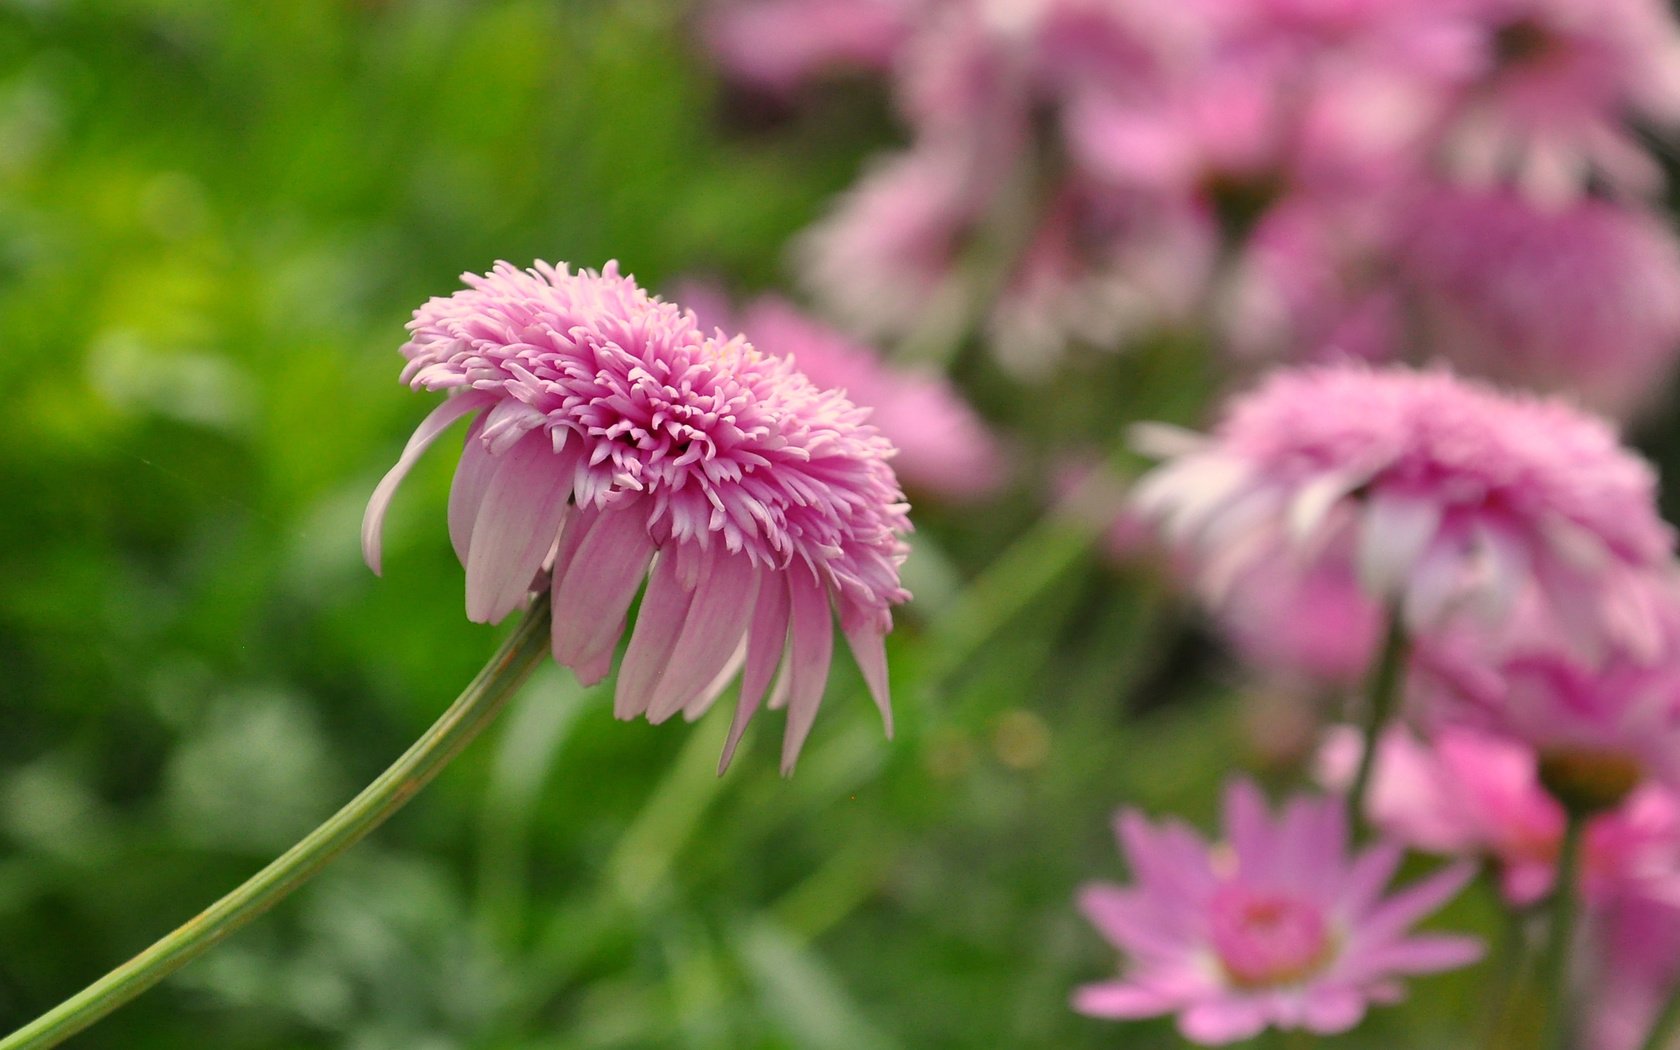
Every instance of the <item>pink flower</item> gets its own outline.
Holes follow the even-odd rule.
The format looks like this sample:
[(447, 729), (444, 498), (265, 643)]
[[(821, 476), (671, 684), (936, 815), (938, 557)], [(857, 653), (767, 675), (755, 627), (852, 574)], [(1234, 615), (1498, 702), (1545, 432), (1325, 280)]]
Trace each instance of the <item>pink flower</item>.
[(617, 681), (614, 714), (661, 721), (679, 712), (697, 718), (739, 670), (743, 681), (724, 765), (780, 666), (769, 705), (789, 707), (782, 768), (790, 770), (820, 703), (832, 651), (832, 606), (890, 730), (883, 637), (891, 627), (890, 607), (908, 598), (897, 579), (909, 520), (888, 460), (892, 448), (842, 395), (819, 390), (785, 361), (762, 354), (743, 340), (706, 339), (689, 313), (650, 297), (615, 268), (573, 273), (540, 262), (526, 272), (500, 262), (490, 275), (463, 275), (468, 288), (416, 310), (402, 378), (412, 386), (452, 394), (425, 419), (369, 503), (363, 531), (364, 555), (378, 572), (381, 523), (395, 489), (422, 452), (455, 420), (473, 417), (450, 497), (449, 534), (465, 570), (468, 618), (495, 623), (520, 606), (533, 588), (551, 586), (554, 656), (588, 684), (606, 677), (644, 576), (649, 580)]
[(1399, 977), (1458, 968), (1479, 959), (1482, 944), (1472, 937), (1410, 933), (1412, 925), (1450, 900), (1474, 873), (1471, 865), (1453, 865), (1385, 899), (1383, 892), (1403, 856), (1400, 846), (1385, 842), (1350, 857), (1343, 805), (1332, 798), (1296, 797), (1274, 819), (1253, 784), (1238, 780), (1225, 792), (1225, 842), (1214, 846), (1178, 821), (1153, 826), (1135, 811), (1122, 811), (1115, 827), (1137, 881), (1130, 888), (1097, 883), (1081, 891), (1081, 908), (1102, 934), (1125, 953), (1127, 964), (1120, 978), (1079, 988), (1073, 1000), (1076, 1011), (1117, 1020), (1176, 1014), (1180, 1031), (1193, 1042), (1212, 1045), (1249, 1039), (1269, 1026), (1328, 1034), (1351, 1030), (1363, 1017), (1369, 1004), (1394, 1002), (1403, 995)]
[(1257, 559), (1232, 582), (1218, 611), (1218, 621), (1244, 660), (1280, 677), (1351, 686), (1369, 672), (1383, 628), (1381, 607), (1359, 585), (1348, 558), (1322, 560), (1306, 566), (1296, 565), (1286, 550), (1274, 557)]
[(1284, 370), (1231, 402), (1211, 437), (1155, 429), (1144, 433), (1167, 459), (1138, 484), (1138, 503), (1199, 560), (1203, 590), (1216, 605), (1248, 567), (1283, 550), (1303, 570), (1318, 560), (1349, 561), (1366, 590), (1380, 601), (1397, 603), (1414, 635), (1467, 617), (1495, 630), (1511, 625), (1518, 600), (1532, 594), (1537, 614), (1584, 653), (1598, 653), (1610, 641), (1637, 655), (1654, 653), (1661, 629), (1650, 600), (1650, 577), (1670, 574), (1674, 535), (1655, 510), (1655, 475), (1648, 464), (1621, 446), (1609, 425), (1559, 402), (1505, 394), (1443, 371), (1377, 370), (1349, 365)]
[(1406, 235), (1397, 249), (1405, 280), (1428, 332), (1428, 346), (1465, 371), (1571, 393), (1602, 410), (1624, 415), (1656, 398), (1680, 353), (1680, 246), (1666, 221), (1649, 212), (1601, 200), (1585, 199), (1543, 210), (1513, 191), (1442, 190), (1426, 194), (1407, 212)]
[(1384, 199), (1381, 194), (1345, 201), (1301, 195), (1278, 202), (1261, 221), (1233, 265), (1219, 320), (1224, 340), (1233, 352), (1244, 357), (1300, 362), (1361, 360), (1379, 364), (1397, 358), (1407, 339), (1405, 307), (1385, 260), (1394, 220), (1393, 208), (1378, 206)]
[(1481, 186), (1512, 177), (1535, 200), (1552, 205), (1580, 195), (1592, 176), (1626, 191), (1649, 195), (1661, 187), (1661, 169), (1639, 144), (1631, 125), (1636, 119), (1668, 125), (1680, 123), (1680, 29), (1664, 0), (1460, 0), (1458, 10), (1483, 41), (1480, 61), (1464, 84), (1445, 142), (1449, 164), (1461, 178)]
[(1680, 979), (1680, 901), (1630, 897), (1617, 901), (1601, 919), (1591, 976), (1592, 991), (1582, 998), (1590, 1009), (1587, 1046), (1592, 1050), (1633, 1050), (1644, 1045), (1662, 1007)]
[(836, 67), (883, 71), (889, 68), (910, 35), (924, 0), (721, 0), (705, 13), (701, 30), (710, 49), (726, 71), (734, 77), (779, 94), (790, 93), (813, 76)]
[[(797, 368), (818, 387), (842, 391), (855, 405), (871, 410), (870, 421), (897, 447), (894, 470), (910, 488), (953, 502), (974, 501), (994, 492), (1004, 478), (1005, 450), (981, 418), (947, 379), (932, 371), (893, 366), (882, 360), (876, 351), (820, 323), (780, 298), (764, 297), (749, 304), (740, 314), (739, 325), (762, 351), (791, 359)], [(714, 292), (699, 297), (685, 289), (682, 300), (691, 304), (710, 298), (709, 309), (698, 310), (701, 325), (736, 326), (724, 300)]]
[[(1505, 898), (1523, 907), (1543, 900), (1551, 890), (1565, 823), (1563, 808), (1542, 788), (1535, 750), (1516, 741), (1460, 726), (1446, 726), (1422, 738), (1399, 726), (1384, 732), (1366, 808), (1371, 822), (1385, 834), (1416, 849), (1437, 854), (1482, 856), (1495, 866)], [(1598, 907), (1631, 896), (1668, 898), (1680, 905), (1680, 798), (1660, 787), (1651, 784), (1636, 790), (1622, 805), (1589, 820), (1581, 885), (1588, 900)], [(1343, 788), (1352, 780), (1362, 746), (1358, 730), (1340, 726), (1328, 734), (1319, 758), (1319, 776), (1332, 787)]]
[(1591, 665), (1573, 656), (1558, 641), (1525, 637), (1492, 650), (1472, 632), (1456, 632), (1432, 640), (1419, 651), (1417, 661), (1420, 713), (1437, 723), (1470, 725), (1527, 745), (1564, 778), (1587, 778), (1583, 785), (1595, 793), (1624, 791), (1649, 778), (1680, 790), (1680, 667), (1673, 654), (1676, 612), (1671, 596), (1669, 603), (1655, 602), (1652, 614), (1666, 621), (1664, 653), (1649, 663), (1615, 652)]

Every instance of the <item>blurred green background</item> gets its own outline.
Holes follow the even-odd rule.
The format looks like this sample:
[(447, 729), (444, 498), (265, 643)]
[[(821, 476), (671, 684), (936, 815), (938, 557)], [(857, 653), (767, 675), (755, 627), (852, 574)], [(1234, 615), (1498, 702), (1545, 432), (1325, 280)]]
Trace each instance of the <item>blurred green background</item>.
[[(0, 826), (0, 1030), (23, 1023), (193, 914), (326, 816), (421, 732), (494, 648), (497, 632), (468, 624), (442, 517), (453, 455), (428, 456), (398, 500), (388, 530), (385, 579), (361, 565), (356, 534), (365, 498), (431, 403), (397, 384), (402, 326), (414, 306), (497, 260), (620, 261), (647, 286), (708, 272), (748, 289), (783, 285), (786, 243), (894, 132), (883, 100), (860, 84), (827, 91), (797, 113), (759, 113), (719, 87), (675, 4), (148, 0), (0, 2)], [(693, 727), (613, 722), (608, 694), (545, 668), (498, 725), (407, 810), (271, 915), (72, 1044), (90, 1048), (695, 1048), (1148, 1047), (1177, 1045), (1169, 1023), (1118, 1027), (1071, 1014), (1068, 991), (1113, 970), (1114, 955), (1072, 908), (1081, 881), (1121, 876), (1107, 821), (1122, 801), (1207, 821), (1224, 771), (1267, 762), (1234, 714), (1237, 680), (1148, 576), (1105, 569), (1078, 527), (1036, 522), (1042, 487), (1025, 483), (981, 512), (920, 512), (909, 581), (918, 594), (890, 642), (900, 733), (889, 745), (850, 665), (840, 666), (795, 778), (776, 775), (779, 715), (756, 724), (727, 778), (713, 775), (728, 705)], [(1109, 440), (1129, 417), (1185, 416), (1201, 395), (1195, 374), (1170, 349), (1080, 366), (1044, 387), (1021, 390), (965, 358), (963, 378), (1032, 465), (1059, 439)], [(1383, 1014), (1361, 1044), (1435, 1046), (1474, 1009), (1451, 979), (1420, 982), (1432, 1010)]]

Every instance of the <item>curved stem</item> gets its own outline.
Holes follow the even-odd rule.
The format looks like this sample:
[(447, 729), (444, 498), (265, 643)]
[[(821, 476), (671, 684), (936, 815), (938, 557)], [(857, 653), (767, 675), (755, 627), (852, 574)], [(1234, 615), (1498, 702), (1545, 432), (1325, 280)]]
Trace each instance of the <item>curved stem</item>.
[(1350, 827), (1360, 829), (1364, 827), (1365, 801), (1373, 774), (1383, 729), (1391, 716), (1401, 690), (1409, 644), (1400, 610), (1394, 607), (1390, 611), (1383, 647), (1369, 681), (1363, 733), (1363, 745), (1356, 773), (1347, 796)]
[(122, 1006), (277, 903), (403, 806), (490, 722), (546, 655), (549, 643), (549, 607), (546, 595), (539, 597), (516, 630), (441, 717), (402, 756), (351, 801), (293, 847), (213, 905), (98, 981), (0, 1042), (0, 1050), (43, 1050), (56, 1045)]

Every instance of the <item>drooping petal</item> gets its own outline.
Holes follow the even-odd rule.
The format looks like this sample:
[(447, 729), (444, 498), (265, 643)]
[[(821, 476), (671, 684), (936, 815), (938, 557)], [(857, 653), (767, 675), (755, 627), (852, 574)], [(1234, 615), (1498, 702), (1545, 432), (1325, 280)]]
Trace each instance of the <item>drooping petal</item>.
[(614, 699), (614, 713), (616, 718), (629, 719), (645, 713), (654, 691), (670, 665), (670, 657), (687, 619), (694, 592), (686, 587), (681, 577), (679, 560), (665, 550), (656, 559), (619, 674)]
[(790, 775), (802, 745), (812, 726), (825, 686), (833, 649), (833, 621), (827, 592), (812, 575), (797, 569), (787, 576), (791, 618), (790, 645), (787, 667), (789, 693), (787, 723), (784, 737), (781, 765), (783, 775)]
[(428, 414), (411, 436), (397, 462), (385, 475), (376, 487), (364, 514), (361, 537), (364, 561), (375, 574), (381, 573), (381, 536), (384, 517), (397, 488), (424, 452), (449, 426), (462, 417), (489, 405), (493, 398), (475, 391), (450, 397)]
[(449, 495), (447, 518), (451, 543), (460, 564), (464, 567), (468, 561), (472, 531), (482, 505), (484, 494), (500, 463), (479, 438), (482, 428), (482, 417), (473, 421), (456, 468)]
[(747, 627), (761, 574), (744, 554), (729, 554), (714, 548), (707, 571), (696, 590), (682, 630), (671, 651), (668, 668), (650, 698), (646, 709), (649, 720), (656, 724), (672, 716), (707, 687), (732, 656)]
[(546, 434), (531, 431), (501, 455), (497, 469), (485, 490), (475, 524), (466, 567), (467, 616), (473, 622), (498, 622), (523, 601), (555, 541), (570, 497), (570, 487), (561, 483), (559, 477), (569, 474), (573, 453), (555, 454)]
[(763, 700), (764, 694), (784, 657), (789, 636), (790, 615), (786, 583), (780, 574), (772, 574), (765, 579), (759, 588), (747, 637), (747, 652), (738, 701), (719, 766), (720, 775), (726, 770), (742, 735)]
[(893, 734), (893, 720), (890, 696), (886, 655), (883, 634), (871, 624), (866, 623), (843, 631), (850, 649), (881, 716), (886, 737), (891, 740)]
[[(576, 546), (555, 569), (552, 610), (552, 638), (556, 661), (574, 668), (597, 662), (603, 652), (610, 654), (623, 634), (626, 614), (648, 570), (656, 547), (635, 504), (603, 511), (588, 509), (579, 511), (575, 537)], [(573, 531), (569, 528), (563, 544), (574, 541)]]

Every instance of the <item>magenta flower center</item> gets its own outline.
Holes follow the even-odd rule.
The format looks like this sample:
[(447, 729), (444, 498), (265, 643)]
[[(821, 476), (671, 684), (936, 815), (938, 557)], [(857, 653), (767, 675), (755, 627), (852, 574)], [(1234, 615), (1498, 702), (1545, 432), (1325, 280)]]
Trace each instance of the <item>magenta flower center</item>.
[(1313, 903), (1283, 893), (1257, 891), (1238, 884), (1227, 884), (1214, 894), (1210, 909), (1212, 943), (1222, 968), (1233, 983), (1244, 988), (1266, 987), (1295, 983), (1315, 973), (1329, 960), (1333, 946), (1321, 909)]

